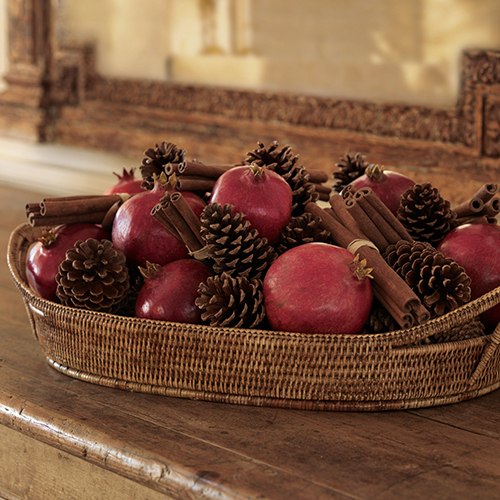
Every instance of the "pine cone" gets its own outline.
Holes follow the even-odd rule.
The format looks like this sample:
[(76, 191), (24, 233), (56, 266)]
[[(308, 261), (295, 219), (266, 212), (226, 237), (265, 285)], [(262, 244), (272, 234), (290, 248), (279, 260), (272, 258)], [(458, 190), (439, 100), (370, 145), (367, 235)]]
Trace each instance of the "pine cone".
[(386, 309), (374, 298), (369, 318), (363, 328), (362, 334), (369, 334), (384, 333), (392, 331), (400, 330), (400, 327)]
[(281, 234), (280, 239), (276, 248), (279, 255), (290, 249), (303, 244), (313, 242), (331, 242), (331, 236), (330, 232), (322, 229), (319, 225), (320, 221), (319, 217), (314, 218), (312, 214), (308, 212), (295, 217), (292, 217), (289, 223), (283, 230)]
[(262, 278), (269, 267), (276, 258), (277, 254), (266, 238), (259, 238), (257, 229), (251, 229), (250, 221), (244, 220), (244, 214), (239, 212), (233, 213), (234, 207), (228, 204), (222, 206), (217, 203), (212, 203), (206, 206), (200, 217), (201, 225), (201, 235), (206, 243), (206, 247), (202, 249), (213, 262), (213, 269), (216, 274), (226, 273), (232, 277), (243, 276), (249, 279), (254, 278)]
[(428, 242), (435, 246), (456, 226), (456, 214), (450, 207), (450, 203), (441, 197), (439, 191), (429, 183), (417, 184), (412, 188), (403, 193), (397, 213), (397, 217), (413, 238), (417, 241), (423, 241)]
[(255, 163), (260, 166), (265, 166), (282, 176), (290, 186), (292, 190), (292, 215), (299, 215), (303, 213), (306, 205), (310, 202), (315, 202), (318, 198), (318, 193), (316, 193), (314, 186), (309, 181), (309, 175), (305, 167), (297, 165), (299, 155), (293, 155), (290, 145), (278, 150), (279, 145), (277, 141), (274, 141), (267, 149), (262, 142), (258, 142), (259, 147), (251, 152), (247, 153), (244, 163), (249, 164)]
[(447, 331), (432, 336), (430, 339), (432, 343), (440, 343), (458, 341), (480, 337), (485, 335), (485, 329), (483, 323), (477, 319), (467, 324), (457, 326)]
[(144, 278), (137, 268), (129, 268), (129, 284), (130, 282), (129, 290), (123, 302), (121, 307), (118, 311), (117, 314), (128, 317), (135, 317), (135, 306), (139, 292), (144, 284)]
[(244, 276), (232, 277), (224, 273), (224, 274), (208, 278), (206, 283), (201, 283), (198, 290), (199, 296), (195, 301), (196, 305), (203, 310), (201, 317), (203, 321), (208, 321), (210, 326), (242, 328), (253, 328), (260, 324), (265, 316), (262, 288), (262, 281), (258, 279), (247, 280)]
[(362, 155), (358, 152), (353, 156), (346, 154), (345, 157), (339, 159), (339, 163), (334, 164), (340, 170), (333, 173), (332, 177), (338, 181), (333, 186), (333, 190), (339, 193), (349, 184), (358, 177), (364, 175), (367, 164), (365, 161), (366, 157)]
[(179, 163), (184, 161), (186, 152), (184, 149), (180, 149), (174, 144), (169, 142), (163, 141), (160, 145), (156, 144), (154, 148), (147, 149), (144, 153), (146, 156), (142, 161), (140, 168), (141, 175), (143, 179), (141, 186), (145, 189), (153, 190), (155, 176), (160, 176), (161, 173), (165, 171), (164, 167), (169, 163)]
[(122, 252), (115, 249), (109, 240), (99, 241), (91, 238), (84, 241), (78, 241), (73, 248), (67, 251), (65, 260), (60, 264), (56, 279), (58, 284), (56, 294), (64, 305), (96, 311), (113, 313), (119, 310), (126, 299), (130, 287), (128, 270), (126, 266), (126, 258)]
[(293, 155), (292, 150), (290, 146), (286, 146), (279, 150), (278, 151), (279, 145), (277, 141), (274, 141), (267, 149), (263, 143), (259, 141), (258, 143), (258, 148), (248, 153), (244, 161), (245, 164), (250, 164), (255, 163), (261, 166), (265, 165), (278, 173), (278, 174), (283, 175), (291, 170), (296, 164), (299, 158), (299, 155)]
[(389, 246), (384, 255), (387, 262), (408, 284), (434, 317), (438, 316), (455, 309), (468, 302), (471, 298), (470, 279), (462, 267), (457, 264), (453, 259), (446, 257), (427, 242), (409, 242), (401, 239), (397, 244)]

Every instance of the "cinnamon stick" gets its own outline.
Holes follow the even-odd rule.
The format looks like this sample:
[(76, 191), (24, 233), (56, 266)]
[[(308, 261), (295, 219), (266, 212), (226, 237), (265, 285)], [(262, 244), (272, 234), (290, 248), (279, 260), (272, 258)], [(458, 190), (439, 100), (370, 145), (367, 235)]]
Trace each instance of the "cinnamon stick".
[(212, 190), (216, 182), (216, 179), (198, 176), (190, 176), (180, 175), (176, 177), (175, 185), (175, 189), (179, 191), (202, 191), (204, 192)]
[(349, 198), (345, 200), (345, 204), (349, 210), (353, 212), (354, 216), (359, 222), (362, 231), (374, 242), (381, 252), (384, 252), (389, 245), (397, 243), (401, 239), (408, 241), (413, 241), (413, 239), (399, 221), (386, 206), (370, 188), (362, 188)]
[(121, 203), (131, 195), (85, 195), (83, 196), (73, 196), (54, 198), (45, 198), (39, 204), (31, 203), (27, 204), (26, 209), (28, 220), (33, 227), (50, 226), (65, 224), (84, 223), (101, 224), (104, 218), (112, 206), (116, 203)]
[(186, 223), (190, 230), (189, 237), (193, 234), (194, 236), (193, 243), (196, 239), (197, 245), (188, 245), (189, 248), (196, 246), (200, 248), (204, 246), (204, 241), (201, 235), (201, 223), (191, 207), (181, 193), (173, 193), (170, 197), (170, 201), (181, 217), (182, 221)]
[(42, 216), (53, 217), (70, 215), (78, 215), (96, 212), (105, 212), (118, 201), (122, 201), (124, 199), (119, 195), (103, 195), (101, 196), (95, 196), (87, 198), (69, 199), (44, 199), (40, 204), (40, 212)]
[(415, 321), (411, 313), (401, 310), (398, 306), (390, 297), (383, 294), (374, 286), (373, 291), (374, 295), (377, 299), (387, 311), (393, 318), (403, 329), (407, 329), (413, 326)]
[(491, 183), (486, 183), (475, 193), (474, 197), (476, 197), (480, 199), (485, 203), (491, 199), (497, 192), (498, 188), (497, 184)]
[[(388, 310), (402, 328), (408, 328), (410, 321), (409, 317), (412, 317), (411, 324), (425, 322), (430, 316), (422, 305), (420, 300), (406, 283), (385, 261), (378, 251), (373, 246), (373, 242), (365, 241), (357, 241), (357, 249), (352, 253), (358, 253), (361, 259), (366, 259), (368, 266), (372, 268), (373, 282), (373, 288), (382, 304), (387, 305)], [(355, 234), (315, 203), (307, 203), (305, 210), (314, 216), (320, 218), (320, 227), (329, 231), (336, 244), (345, 248), (352, 247), (352, 243), (356, 243)]]
[(316, 184), (322, 184), (328, 181), (329, 178), (327, 173), (321, 170), (311, 169), (306, 169), (306, 173), (309, 174), (309, 181)]
[(332, 190), (333, 189), (329, 186), (325, 186), (320, 184), (317, 184), (310, 182), (305, 184), (308, 186), (313, 185), (316, 192), (317, 191), (319, 193), (323, 193), (330, 194)]
[[(390, 239), (388, 238), (391, 244), (397, 243), (398, 239), (403, 239), (412, 243), (413, 239), (406, 229), (397, 218), (381, 200), (371, 188), (361, 188), (359, 196), (363, 195), (363, 199), (367, 201), (385, 221), (389, 226), (397, 235)], [(392, 234), (392, 230), (391, 232), (384, 233), (386, 237)], [(383, 231), (384, 224), (382, 225), (381, 230)]]
[(459, 226), (461, 225), (470, 224), (488, 224), (489, 222), (487, 217), (482, 215), (478, 215), (474, 216), (467, 216), (460, 218), (459, 217), (456, 221)]
[(330, 197), (329, 201), (332, 212), (338, 221), (350, 230), (354, 237), (358, 239), (371, 239), (368, 235), (361, 230), (358, 223), (351, 213), (347, 210), (343, 199), (340, 194), (335, 194)]
[(379, 250), (383, 252), (389, 245), (388, 241), (373, 222), (371, 216), (363, 210), (362, 206), (354, 196), (345, 200), (345, 205), (349, 211), (362, 228), (362, 230), (366, 237), (376, 245)]
[(477, 214), (482, 213), (485, 204), (486, 204), (494, 197), (497, 192), (498, 188), (497, 184), (491, 183), (486, 183), (468, 200), (460, 204), (453, 208), (459, 219)]
[(171, 194), (167, 192), (160, 201), (153, 209), (151, 213), (162, 225), (185, 244), (191, 253), (201, 249), (204, 245), (200, 232), (201, 224), (198, 218), (181, 193), (177, 192)]
[(26, 206), (26, 216), (29, 217), (30, 213), (35, 213), (39, 214), (40, 212), (40, 203), (27, 203)]
[(460, 204), (453, 209), (457, 215), (458, 218), (469, 216), (480, 213), (484, 206), (484, 201), (478, 197), (475, 196), (470, 199)]
[(29, 214), (28, 219), (29, 224), (33, 227), (54, 226), (66, 224), (86, 223), (97, 224), (101, 224), (108, 211), (103, 211), (101, 212), (97, 212), (81, 214), (72, 214), (57, 216), (44, 216), (40, 214), (32, 213)]
[(157, 205), (152, 209), (151, 214), (159, 222), (174, 236), (183, 243), (183, 239), (175, 227), (170, 220), (167, 213), (165, 212), (165, 208), (169, 202), (169, 198), (170, 194), (166, 193)]
[(170, 163), (165, 168), (166, 175), (172, 175), (173, 173), (191, 176), (199, 176), (213, 179), (217, 179), (219, 177), (225, 172), (239, 165), (207, 165), (199, 162), (191, 161), (186, 161), (178, 163)]
[(500, 200), (498, 197), (494, 197), (485, 203), (483, 208), (480, 213), (488, 217), (494, 217), (500, 213)]

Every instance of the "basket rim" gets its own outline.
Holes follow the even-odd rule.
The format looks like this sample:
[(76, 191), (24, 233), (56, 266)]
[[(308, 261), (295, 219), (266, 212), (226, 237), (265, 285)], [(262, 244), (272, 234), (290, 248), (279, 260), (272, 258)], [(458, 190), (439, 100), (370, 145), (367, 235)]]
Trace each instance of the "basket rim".
[(130, 322), (136, 325), (182, 328), (188, 327), (192, 329), (214, 334), (233, 334), (237, 332), (248, 336), (265, 337), (299, 338), (309, 341), (319, 340), (323, 341), (341, 339), (354, 342), (377, 341), (382, 345), (389, 345), (393, 347), (406, 347), (417, 341), (449, 329), (471, 320), (492, 307), (500, 303), (500, 286), (452, 311), (430, 320), (426, 324), (416, 325), (408, 329), (393, 330), (389, 332), (368, 334), (334, 334), (308, 333), (227, 327), (217, 327), (201, 324), (179, 323), (142, 318), (124, 316), (98, 311), (93, 311), (75, 308), (47, 300), (37, 295), (26, 282), (21, 271), (21, 263), (19, 257), (26, 252), (35, 239), (35, 235), (40, 233), (39, 228), (34, 228), (26, 222), (16, 227), (11, 233), (8, 244), (7, 261), (9, 269), (16, 285), (21, 292), (30, 303), (31, 307), (41, 310), (50, 310), (63, 313), (77, 312), (85, 317), (98, 317)]
[(473, 388), (466, 392), (442, 396), (422, 398), (405, 398), (390, 400), (373, 400), (353, 401), (302, 399), (297, 399), (277, 397), (251, 396), (228, 393), (208, 392), (182, 388), (175, 388), (145, 383), (131, 382), (93, 374), (60, 364), (49, 357), (45, 357), (52, 368), (72, 378), (105, 387), (123, 390), (130, 392), (137, 392), (164, 396), (223, 403), (318, 411), (322, 410), (331, 411), (363, 411), (368, 412), (379, 411), (405, 410), (463, 402), (481, 396), (500, 388), (500, 379), (489, 385)]

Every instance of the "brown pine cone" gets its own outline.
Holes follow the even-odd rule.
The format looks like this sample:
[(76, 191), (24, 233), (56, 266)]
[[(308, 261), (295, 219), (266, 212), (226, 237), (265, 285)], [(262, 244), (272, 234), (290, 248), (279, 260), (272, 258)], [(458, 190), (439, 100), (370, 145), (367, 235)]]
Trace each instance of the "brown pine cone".
[(244, 276), (232, 277), (224, 273), (224, 274), (208, 278), (206, 283), (201, 283), (198, 290), (199, 296), (195, 301), (196, 305), (203, 310), (201, 317), (203, 321), (209, 322), (210, 326), (241, 328), (254, 328), (262, 322), (265, 316), (262, 288), (262, 281), (258, 279), (247, 280)]
[(340, 170), (332, 174), (331, 176), (338, 181), (333, 186), (333, 190), (339, 193), (349, 184), (354, 180), (365, 174), (365, 170), (368, 165), (365, 160), (367, 156), (364, 156), (358, 152), (353, 156), (346, 154), (345, 157), (339, 159), (339, 162), (334, 165)]
[(130, 287), (129, 276), (125, 256), (122, 252), (115, 249), (109, 240), (99, 241), (91, 238), (84, 241), (78, 241), (73, 248), (66, 252), (66, 259), (60, 264), (56, 278), (58, 284), (56, 294), (64, 305), (96, 311), (113, 313), (119, 310), (126, 299)]
[(315, 218), (311, 213), (307, 212), (303, 214), (295, 217), (292, 217), (289, 223), (283, 230), (276, 248), (279, 255), (290, 249), (303, 244), (313, 242), (331, 242), (331, 236), (330, 232), (322, 229), (319, 224), (320, 220), (319, 216)]
[(440, 343), (458, 341), (480, 337), (485, 335), (485, 329), (483, 323), (477, 319), (467, 324), (457, 326), (447, 331), (432, 336), (430, 339), (432, 343)]
[(141, 289), (144, 284), (144, 278), (140, 272), (138, 268), (129, 268), (129, 280), (130, 284), (128, 293), (123, 302), (121, 307), (118, 311), (117, 314), (128, 317), (135, 317), (135, 306), (138, 295)]
[(142, 161), (140, 168), (141, 175), (143, 179), (141, 186), (145, 189), (153, 190), (155, 176), (159, 177), (162, 172), (165, 172), (165, 166), (169, 163), (179, 163), (184, 161), (186, 153), (185, 149), (180, 149), (174, 144), (169, 142), (163, 141), (160, 145), (156, 144), (154, 148), (147, 149), (143, 154), (147, 156)]
[(411, 189), (409, 189), (402, 195), (400, 205), (397, 212), (397, 217), (413, 238), (417, 241), (423, 241), (428, 242), (435, 246), (456, 226), (456, 214), (450, 207), (450, 202), (442, 198), (437, 188), (435, 188), (429, 183), (417, 184)]
[(244, 161), (245, 164), (250, 164), (255, 163), (261, 166), (265, 165), (279, 174), (282, 175), (290, 171), (296, 164), (299, 158), (299, 154), (294, 156), (291, 147), (287, 145), (278, 151), (279, 145), (275, 140), (267, 149), (264, 144), (260, 141), (257, 143), (259, 147), (248, 153)]
[(213, 269), (216, 274), (226, 273), (232, 277), (243, 276), (249, 279), (254, 278), (262, 278), (269, 267), (276, 258), (277, 254), (272, 246), (268, 244), (267, 238), (259, 238), (257, 229), (251, 229), (250, 221), (244, 220), (244, 214), (237, 212), (233, 213), (234, 207), (228, 204), (223, 206), (217, 203), (211, 203), (205, 207), (200, 217), (201, 227), (201, 235), (206, 244), (203, 250), (204, 254), (213, 260)]
[(292, 215), (299, 215), (303, 213), (306, 205), (310, 202), (315, 202), (319, 196), (314, 187), (309, 181), (309, 175), (306, 168), (297, 164), (300, 155), (293, 155), (292, 150), (290, 146), (285, 146), (280, 151), (278, 141), (274, 141), (267, 149), (262, 142), (258, 142), (258, 148), (248, 153), (244, 161), (245, 165), (254, 163), (260, 166), (265, 166), (282, 176), (292, 189)]
[(428, 243), (424, 242), (409, 242), (401, 239), (397, 244), (389, 246), (383, 256), (388, 263), (407, 283), (430, 311), (433, 317), (439, 316), (455, 309), (468, 302), (471, 298), (470, 279), (462, 267), (452, 259), (445, 256)]

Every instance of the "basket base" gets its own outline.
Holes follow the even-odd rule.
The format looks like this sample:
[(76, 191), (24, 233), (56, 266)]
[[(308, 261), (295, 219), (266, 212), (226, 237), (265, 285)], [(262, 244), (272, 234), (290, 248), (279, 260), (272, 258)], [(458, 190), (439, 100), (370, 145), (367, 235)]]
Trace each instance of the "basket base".
[(200, 391), (167, 387), (148, 384), (124, 381), (103, 376), (91, 374), (69, 367), (64, 366), (46, 356), (46, 358), (50, 366), (61, 373), (76, 379), (101, 386), (133, 392), (152, 394), (187, 399), (230, 404), (303, 410), (324, 411), (362, 411), (371, 412), (380, 411), (403, 410), (444, 405), (458, 403), (484, 395), (495, 390), (500, 387), (500, 381), (489, 386), (458, 394), (421, 399), (384, 400), (378, 401), (354, 401), (296, 400), (277, 398), (269, 398), (253, 396), (245, 396), (232, 394), (210, 393)]

